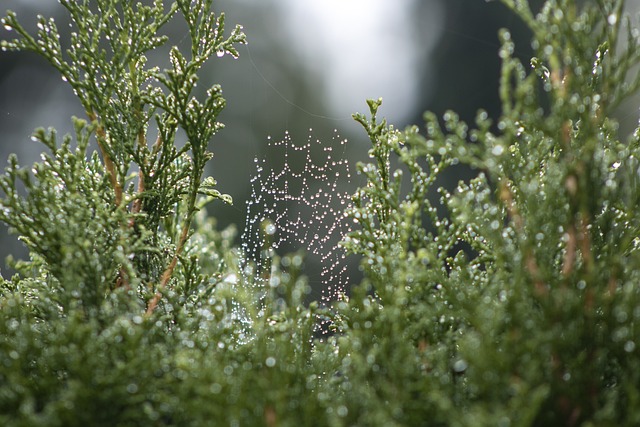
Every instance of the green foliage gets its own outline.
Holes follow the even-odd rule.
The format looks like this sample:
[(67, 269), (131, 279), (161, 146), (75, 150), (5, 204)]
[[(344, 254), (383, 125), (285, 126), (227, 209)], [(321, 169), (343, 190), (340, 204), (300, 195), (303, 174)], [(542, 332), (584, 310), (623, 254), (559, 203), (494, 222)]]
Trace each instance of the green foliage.
[[(106, 286), (141, 286), (145, 283), (158, 283), (157, 291), (161, 292), (170, 280), (187, 240), (194, 215), (205, 204), (197, 197), (230, 201), (230, 197), (215, 190), (215, 180), (210, 177), (203, 180), (205, 164), (213, 155), (207, 149), (210, 138), (223, 126), (216, 120), (225, 103), (218, 85), (211, 87), (204, 102), (193, 97), (198, 71), (211, 56), (227, 53), (238, 56), (234, 44), (246, 42), (239, 25), (228, 38), (224, 38), (224, 15), (216, 16), (211, 10), (212, 0), (204, 1), (177, 1), (166, 11), (161, 1), (155, 1), (152, 6), (119, 1), (76, 2), (61, 1), (71, 16), (74, 27), (67, 48), (63, 49), (55, 22), (39, 16), (37, 37), (31, 36), (18, 22), (14, 13), (8, 12), (2, 23), (19, 34), (16, 40), (2, 42), (2, 49), (34, 51), (44, 57), (72, 87), (91, 122), (90, 127), (76, 119), (76, 132), (80, 150), (72, 164), (66, 164), (70, 157), (67, 138), (61, 150), (56, 149), (55, 133), (48, 136), (41, 129), (35, 134), (55, 155), (45, 162), (59, 165), (36, 169), (36, 177), (43, 186), (57, 188), (70, 198), (68, 208), (56, 212), (55, 194), (32, 193), (27, 203), (16, 197), (15, 180), (23, 180), (29, 191), (28, 173), (18, 171), (14, 160), (4, 186), (7, 196), (4, 220), (27, 238), (30, 248), (46, 258), (60, 257), (51, 245), (63, 243), (57, 233), (76, 245), (80, 243), (75, 239), (94, 223), (98, 223), (97, 236), (88, 236), (84, 239), (89, 251), (100, 256), (113, 253), (112, 262), (97, 265), (102, 271), (94, 279), (102, 283), (87, 285), (94, 293)], [(185, 19), (191, 40), (191, 58), (187, 59), (175, 46), (170, 53), (170, 68), (161, 73), (158, 67), (148, 68), (145, 54), (167, 43), (167, 38), (157, 33), (178, 12)], [(102, 160), (94, 157), (90, 166), (86, 164), (84, 153), (91, 135), (95, 136)], [(49, 268), (76, 276), (61, 259), (47, 259)], [(79, 199), (99, 207), (87, 206), (79, 219), (67, 210), (82, 210), (73, 204)], [(63, 245), (71, 257), (84, 259), (72, 246)], [(64, 216), (69, 229), (52, 228)], [(152, 143), (148, 141), (154, 119), (157, 134)], [(37, 213), (45, 203), (50, 205), (46, 217)], [(148, 303), (151, 311), (160, 300), (158, 295)], [(184, 145), (177, 137), (179, 129), (187, 136)], [(86, 179), (87, 174), (100, 181), (100, 186)], [(116, 278), (113, 265), (122, 266)], [(43, 237), (33, 238), (33, 233), (46, 233)], [(55, 185), (46, 173), (54, 174)], [(101, 238), (108, 241), (101, 247)], [(98, 209), (107, 210), (103, 215)]]
[[(640, 423), (639, 276), (640, 129), (623, 141), (612, 112), (640, 86), (638, 35), (622, 12), (624, 1), (598, 1), (581, 9), (570, 0), (550, 0), (534, 15), (526, 1), (505, 1), (533, 30), (535, 55), (529, 69), (513, 55), (515, 48), (506, 29), (500, 35), (502, 117), (493, 123), (482, 110), (471, 127), (449, 111), (442, 120), (427, 112), (424, 135), (417, 126), (400, 131), (377, 117), (381, 101), (368, 101), (370, 116), (354, 115), (371, 140), (370, 163), (357, 166), (367, 183), (358, 189), (346, 214), (358, 225), (342, 242), (350, 253), (361, 255), (365, 279), (331, 308), (303, 304), (310, 290), (302, 274), (302, 254), (273, 258), (260, 268), (242, 265), (231, 228), (220, 232), (202, 208), (213, 199), (231, 200), (218, 192), (214, 178), (204, 176), (208, 142), (221, 127), (216, 118), (225, 104), (218, 85), (210, 89), (204, 102), (193, 97), (198, 71), (211, 55), (238, 55), (234, 45), (245, 41), (238, 27), (225, 39), (224, 16), (211, 13), (212, 0), (176, 1), (167, 10), (159, 0), (148, 6), (120, 0), (62, 1), (76, 28), (64, 50), (54, 22), (40, 17), (37, 36), (31, 36), (9, 11), (2, 23), (17, 32), (17, 40), (1, 42), (1, 48), (37, 52), (56, 68), (76, 92), (88, 119), (74, 119), (75, 135), (58, 142), (55, 131), (37, 130), (33, 138), (48, 147), (41, 162), (26, 170), (12, 157), (1, 181), (0, 219), (13, 229), (31, 250), (31, 260), (14, 263), (20, 274), (0, 282), (0, 424), (9, 426), (72, 425), (476, 425), (636, 425)], [(184, 17), (191, 41), (190, 53), (171, 48), (169, 69), (147, 68), (145, 54), (168, 41), (157, 32), (176, 14)], [(441, 171), (461, 164), (473, 167), (478, 176), (450, 191), (438, 187)], [(314, 337), (318, 319), (331, 319), (333, 334)]]
[[(637, 329), (639, 295), (637, 289), (638, 195), (638, 134), (621, 143), (612, 109), (637, 88), (638, 78), (630, 73), (638, 61), (637, 36), (628, 22), (628, 45), (618, 50), (622, 20), (622, 2), (602, 2), (579, 13), (571, 2), (548, 2), (535, 19), (526, 2), (508, 3), (530, 24), (535, 36), (532, 74), (512, 54), (515, 49), (506, 30), (501, 33), (503, 66), (500, 92), (504, 114), (493, 128), (484, 112), (479, 113), (475, 129), (471, 130), (451, 112), (444, 115), (444, 130), (432, 114), (426, 114), (426, 137), (418, 136), (414, 127), (401, 132), (375, 120), (379, 102), (370, 102), (371, 119), (356, 115), (374, 143), (370, 155), (377, 163), (359, 166), (369, 183), (356, 194), (352, 215), (363, 227), (345, 241), (350, 249), (364, 256), (368, 285), (376, 297), (355, 293), (363, 301), (352, 304), (344, 315), (346, 340), (340, 350), (354, 358), (352, 334), (368, 343), (364, 349), (376, 362), (362, 373), (363, 363), (351, 363), (355, 373), (378, 384), (378, 392), (420, 389), (421, 403), (432, 407), (416, 421), (410, 398), (398, 399), (397, 421), (407, 426), (430, 417), (434, 424), (494, 425), (499, 424), (533, 425), (634, 424), (639, 415), (636, 409)], [(425, 196), (441, 170), (460, 161), (479, 169), (478, 177), (460, 185), (452, 194), (441, 189), (441, 204), (449, 214), (441, 217)], [(411, 175), (408, 189), (401, 191), (401, 169), (391, 174), (389, 168), (391, 152)], [(362, 413), (379, 418), (380, 406), (373, 405)], [(402, 376), (409, 361), (417, 364), (410, 375)], [(464, 253), (457, 242), (467, 243), (473, 251)], [(393, 416), (391, 404), (381, 412)], [(413, 342), (413, 353), (405, 342)]]

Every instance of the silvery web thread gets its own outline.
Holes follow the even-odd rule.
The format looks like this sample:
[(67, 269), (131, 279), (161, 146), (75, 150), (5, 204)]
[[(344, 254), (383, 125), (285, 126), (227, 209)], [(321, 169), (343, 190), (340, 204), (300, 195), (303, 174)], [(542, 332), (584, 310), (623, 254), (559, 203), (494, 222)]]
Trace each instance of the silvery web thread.
[[(283, 166), (277, 170), (270, 168), (268, 158), (254, 159), (257, 173), (251, 180), (251, 196), (248, 201), (245, 227), (242, 238), (243, 261), (246, 275), (252, 275), (256, 286), (267, 287), (269, 279), (256, 274), (265, 268), (262, 252), (268, 244), (267, 250), (276, 252), (287, 244), (287, 251), (302, 249), (306, 252), (308, 261), (314, 256), (320, 263), (321, 302), (327, 304), (344, 294), (348, 280), (345, 250), (338, 244), (351, 229), (344, 212), (351, 202), (350, 194), (340, 184), (350, 181), (351, 175), (347, 160), (333, 154), (338, 150), (344, 153), (347, 141), (334, 132), (331, 144), (327, 145), (309, 135), (306, 144), (296, 147), (287, 131), (281, 141), (269, 139), (267, 151), (282, 159)], [(291, 161), (304, 158), (304, 166), (295, 168)], [(318, 146), (321, 150), (319, 159), (314, 159), (314, 150)], [(257, 272), (250, 267), (250, 261), (256, 263)]]

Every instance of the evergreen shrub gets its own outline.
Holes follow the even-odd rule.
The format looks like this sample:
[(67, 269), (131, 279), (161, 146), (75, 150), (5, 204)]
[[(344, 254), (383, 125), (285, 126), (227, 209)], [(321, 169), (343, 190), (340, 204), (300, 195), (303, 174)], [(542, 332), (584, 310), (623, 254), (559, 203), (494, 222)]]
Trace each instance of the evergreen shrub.
[[(580, 7), (573, 0), (549, 0), (535, 13), (526, 0), (503, 0), (532, 30), (535, 55), (527, 65), (516, 58), (508, 30), (500, 32), (502, 116), (493, 122), (482, 110), (470, 126), (448, 111), (442, 119), (425, 113), (426, 128), (397, 129), (377, 117), (381, 101), (368, 101), (370, 116), (355, 114), (371, 141), (371, 163), (357, 165), (367, 183), (358, 189), (346, 213), (357, 225), (342, 243), (350, 253), (361, 255), (364, 280), (331, 307), (305, 303), (309, 287), (302, 273), (303, 255), (271, 256), (268, 269), (251, 269), (235, 246), (233, 229), (219, 230), (204, 206), (215, 199), (232, 202), (205, 173), (209, 142), (222, 125), (216, 120), (225, 103), (220, 87), (213, 85), (202, 100), (193, 96), (200, 68), (210, 57), (238, 54), (236, 46), (246, 41), (240, 26), (225, 34), (225, 15), (212, 12), (212, 0), (147, 1), (143, 3), (121, 0), (60, 0), (74, 26), (69, 40), (61, 40), (54, 21), (39, 17), (37, 34), (31, 35), (9, 11), (1, 22), (17, 36), (0, 44), (2, 50), (32, 51), (46, 59), (71, 86), (87, 115), (73, 120), (76, 135), (58, 138), (54, 130), (37, 129), (33, 138), (47, 148), (41, 162), (25, 169), (13, 155), (1, 179), (0, 217), (30, 249), (30, 260), (13, 262), (18, 275), (0, 280), (0, 424), (6, 426), (199, 425), (570, 426), (640, 425), (640, 128), (628, 137), (621, 134), (612, 112), (640, 86), (638, 33), (623, 12), (624, 0), (596, 0)], [(189, 32), (190, 52), (171, 48), (168, 69), (147, 66), (146, 54), (168, 43), (161, 30), (170, 19), (183, 19)], [(473, 167), (478, 175), (449, 192), (440, 187), (438, 200), (429, 197), (441, 172), (460, 163)], [(333, 333), (316, 337), (318, 319), (330, 319)]]

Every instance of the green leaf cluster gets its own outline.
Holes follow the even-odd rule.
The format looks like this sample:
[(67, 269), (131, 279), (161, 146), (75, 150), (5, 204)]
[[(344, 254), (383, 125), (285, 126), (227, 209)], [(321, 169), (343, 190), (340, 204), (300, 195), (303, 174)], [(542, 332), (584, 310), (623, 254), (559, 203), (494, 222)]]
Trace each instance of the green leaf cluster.
[[(371, 385), (382, 401), (391, 402), (384, 408), (361, 395), (357, 399), (366, 424), (385, 416), (401, 425), (415, 425), (430, 419), (433, 425), (632, 425), (637, 421), (638, 351), (638, 256), (638, 132), (621, 142), (613, 111), (637, 86), (637, 34), (622, 12), (623, 2), (599, 2), (580, 11), (573, 2), (548, 1), (537, 15), (532, 12), (527, 2), (506, 2), (530, 25), (535, 37), (531, 71), (513, 55), (514, 45), (507, 30), (501, 32), (503, 62), (500, 91), (504, 115), (494, 124), (480, 111), (473, 129), (448, 111), (441, 122), (433, 114), (425, 113), (426, 135), (421, 137), (413, 127), (401, 132), (375, 118), (380, 102), (369, 102), (371, 118), (356, 114), (374, 144), (369, 153), (376, 163), (359, 165), (368, 183), (356, 193), (351, 216), (362, 226), (344, 242), (350, 250), (363, 255), (368, 293), (354, 292), (359, 300), (345, 307), (342, 329), (347, 337), (341, 347), (356, 378)], [(478, 177), (450, 192), (440, 189), (440, 206), (435, 206), (425, 197), (441, 171), (460, 162), (478, 170)], [(390, 172), (391, 154), (402, 164), (398, 170)], [(412, 407), (415, 398), (422, 406), (423, 414)], [(365, 352), (369, 366), (357, 358)], [(624, 47), (618, 42), (622, 33), (627, 38)]]
[[(28, 174), (19, 170), (14, 160), (5, 189), (5, 220), (20, 233), (45, 233), (41, 239), (25, 234), (30, 246), (41, 245), (37, 253), (49, 257), (48, 267), (72, 274), (62, 260), (50, 241), (79, 243), (77, 236), (89, 229), (105, 238), (118, 252), (111, 264), (98, 262), (102, 276), (96, 278), (101, 284), (87, 286), (92, 289), (124, 286), (138, 290), (142, 297), (151, 289), (156, 295), (147, 305), (153, 311), (172, 276), (190, 233), (194, 216), (209, 200), (218, 199), (230, 202), (231, 198), (215, 189), (216, 181), (210, 177), (203, 178), (206, 163), (214, 155), (207, 149), (211, 138), (223, 126), (216, 120), (226, 103), (217, 84), (206, 91), (206, 100), (198, 100), (194, 94), (199, 70), (210, 57), (226, 53), (237, 56), (236, 44), (246, 42), (239, 25), (226, 37), (224, 15), (213, 14), (211, 1), (177, 1), (166, 10), (161, 0), (149, 5), (125, 1), (61, 1), (71, 17), (73, 31), (64, 48), (55, 21), (39, 16), (36, 36), (29, 35), (12, 11), (1, 21), (6, 28), (15, 31), (19, 37), (1, 44), (3, 50), (32, 51), (45, 58), (72, 88), (86, 113), (89, 124), (76, 119), (77, 160), (67, 165), (70, 139), (66, 139), (61, 150), (56, 147), (55, 134), (37, 130), (35, 138), (44, 142), (55, 156), (45, 159), (48, 164), (60, 163), (65, 169), (75, 164), (75, 170), (62, 171), (52, 165), (35, 170), (42, 187), (58, 188), (61, 196), (41, 194), (31, 191)], [(188, 28), (192, 46), (189, 59), (175, 47), (171, 49), (169, 57), (170, 68), (148, 67), (146, 54), (166, 44), (168, 38), (158, 34), (174, 15), (181, 15)], [(55, 200), (69, 198), (69, 209), (81, 210), (81, 203), (74, 208), (75, 198), (98, 207), (87, 206), (82, 217), (75, 221), (73, 215), (57, 208)], [(101, 237), (88, 234), (82, 238), (91, 244), (88, 250), (103, 255), (114, 251), (99, 245)], [(93, 156), (91, 166), (83, 159), (91, 137), (97, 143), (99, 155)], [(16, 196), (15, 182), (18, 178), (23, 180), (30, 194), (25, 202)], [(61, 216), (67, 217), (68, 229), (55, 226)], [(94, 218), (100, 209), (110, 212), (109, 219)], [(51, 211), (46, 218), (37, 213), (47, 203)], [(64, 238), (46, 236), (46, 231), (54, 230)], [(179, 136), (180, 131), (187, 137), (185, 142)], [(77, 263), (79, 253), (71, 253)], [(69, 253), (73, 246), (63, 245)], [(91, 183), (100, 180), (100, 186)]]

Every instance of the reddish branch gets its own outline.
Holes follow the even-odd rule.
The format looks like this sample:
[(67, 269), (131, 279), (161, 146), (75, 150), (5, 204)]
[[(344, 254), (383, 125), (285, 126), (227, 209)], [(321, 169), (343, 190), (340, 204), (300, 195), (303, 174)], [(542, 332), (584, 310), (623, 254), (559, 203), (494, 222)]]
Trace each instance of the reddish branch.
[[(524, 223), (514, 200), (510, 185), (508, 181), (504, 180), (500, 182), (500, 190), (499, 194), (500, 198), (504, 203), (517, 231), (523, 234), (524, 230)], [(524, 255), (525, 266), (531, 277), (533, 279), (535, 292), (541, 296), (546, 295), (548, 292), (547, 288), (544, 283), (535, 256), (529, 248), (526, 248)]]
[[(142, 200), (141, 195), (145, 190), (145, 180), (144, 175), (142, 169), (140, 169), (138, 175), (138, 185), (137, 190), (138, 196), (133, 203), (132, 208), (132, 213), (136, 214), (140, 212), (142, 208)], [(141, 130), (138, 135), (138, 146), (146, 145), (146, 137), (144, 131)], [(132, 227), (135, 223), (134, 216), (130, 220), (129, 226)], [(158, 141), (160, 140), (160, 136), (158, 136)]]
[(191, 220), (187, 220), (183, 226), (176, 251), (170, 263), (162, 274), (161, 279), (156, 292), (148, 304), (146, 314), (149, 315), (154, 311), (162, 296), (161, 291), (165, 288), (169, 281), (177, 264), (180, 255), (181, 255), (189, 233)]
[[(114, 202), (117, 208), (121, 205), (123, 198), (123, 190), (121, 185), (118, 180), (116, 168), (108, 152), (105, 148), (107, 141), (107, 134), (102, 124), (98, 122), (98, 118), (95, 112), (91, 110), (87, 110), (86, 113), (91, 122), (96, 123), (96, 129), (97, 143), (112, 187), (115, 195)], [(124, 287), (122, 286), (128, 287), (128, 282), (127, 275), (124, 269), (120, 268), (116, 279), (115, 288)]]
[(562, 275), (567, 278), (572, 272), (576, 257), (577, 244), (576, 229), (574, 225), (572, 224), (569, 229), (567, 234), (568, 238), (566, 246), (562, 269)]
[(87, 115), (92, 122), (96, 122), (97, 124), (96, 132), (98, 145), (112, 186), (115, 194), (115, 205), (119, 207), (122, 201), (123, 193), (122, 187), (118, 181), (116, 169), (114, 164), (107, 150), (104, 148), (107, 141), (107, 136), (103, 126), (97, 122), (97, 117), (94, 111), (86, 111)]

